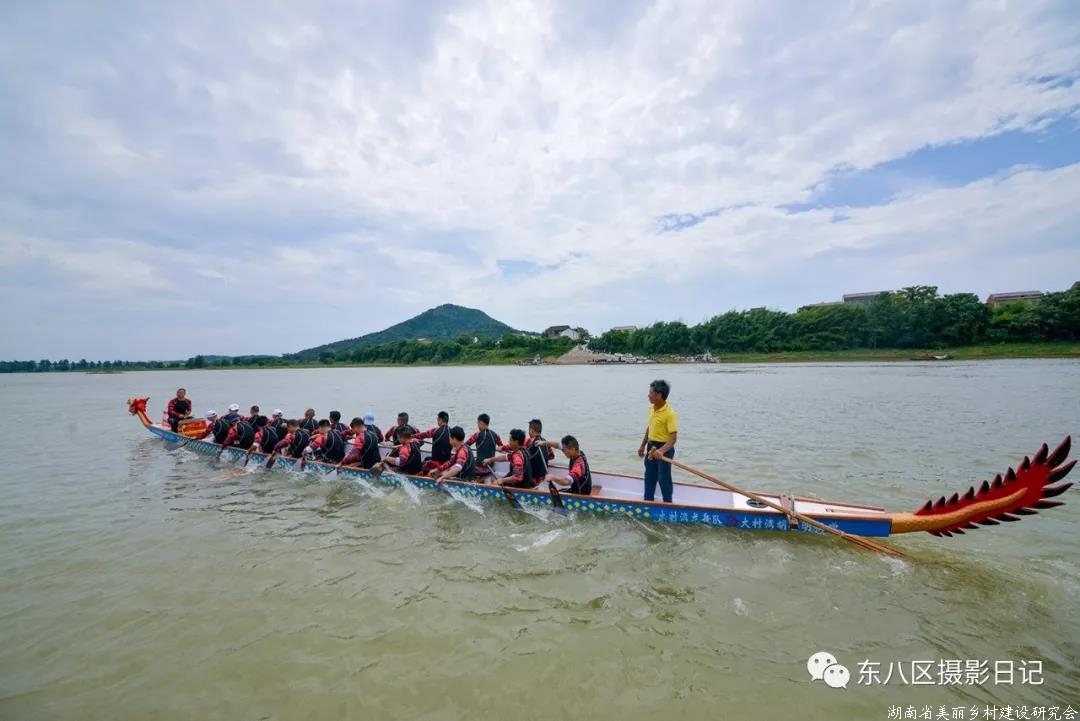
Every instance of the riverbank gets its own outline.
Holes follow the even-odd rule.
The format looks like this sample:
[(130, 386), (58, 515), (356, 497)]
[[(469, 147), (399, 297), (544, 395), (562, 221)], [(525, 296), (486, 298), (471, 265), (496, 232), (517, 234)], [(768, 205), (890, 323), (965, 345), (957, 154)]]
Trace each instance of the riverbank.
[[(1080, 359), (1080, 343), (1057, 342), (1053, 343), (1024, 343), (972, 346), (943, 349), (852, 349), (829, 351), (792, 351), (768, 353), (735, 353), (714, 355), (712, 363), (799, 363), (947, 361), (966, 361), (1008, 359)], [(529, 365), (534, 356), (525, 357), (504, 349), (484, 358), (436, 362), (416, 361), (405, 363), (387, 363), (323, 362), (287, 363), (271, 361), (248, 364), (208, 364), (196, 368), (174, 365), (160, 367), (128, 366), (118, 369), (88, 371), (79, 369), (17, 372), (46, 372), (100, 374), (156, 370), (245, 370), (291, 368), (363, 367), (370, 368), (415, 366), (443, 366), (456, 367), (522, 365)], [(596, 365), (595, 359), (606, 358), (608, 354), (596, 354), (592, 357), (575, 349), (566, 354), (541, 357), (542, 365)], [(657, 356), (648, 363), (692, 363), (697, 362), (678, 356)], [(623, 365), (609, 359), (604, 365)]]
[[(1052, 359), (1067, 358), (1080, 359), (1080, 343), (1021, 343), (973, 346), (939, 349), (851, 349), (831, 351), (799, 351), (768, 353), (735, 353), (716, 356), (721, 363), (847, 362), (882, 362), (943, 360), (962, 361), (1004, 359)], [(947, 358), (935, 358), (935, 356), (950, 356)]]

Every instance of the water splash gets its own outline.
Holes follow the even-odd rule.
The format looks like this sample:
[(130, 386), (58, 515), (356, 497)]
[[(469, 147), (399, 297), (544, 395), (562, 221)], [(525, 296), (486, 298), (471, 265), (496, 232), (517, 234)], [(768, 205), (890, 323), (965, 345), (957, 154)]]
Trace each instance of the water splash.
[(400, 487), (414, 504), (419, 505), (421, 502), (421, 491), (412, 482), (406, 479), (401, 479), (400, 483)]
[(563, 530), (555, 529), (541, 534), (533, 543), (523, 546), (515, 546), (516, 550), (520, 552), (526, 552), (536, 548), (540, 548), (549, 545), (563, 534)]
[(484, 516), (483, 506), (480, 501), (474, 497), (470, 497), (460, 493), (457, 489), (451, 488), (446, 488), (446, 492), (448, 496), (464, 505), (470, 510)]
[(889, 566), (892, 577), (896, 577), (906, 575), (911, 568), (910, 564), (903, 559), (899, 558), (884, 556), (879, 557)]
[(372, 497), (382, 497), (386, 495), (386, 492), (381, 489), (376, 487), (373, 483), (364, 477), (357, 476), (350, 479), (350, 481), (366, 495)]

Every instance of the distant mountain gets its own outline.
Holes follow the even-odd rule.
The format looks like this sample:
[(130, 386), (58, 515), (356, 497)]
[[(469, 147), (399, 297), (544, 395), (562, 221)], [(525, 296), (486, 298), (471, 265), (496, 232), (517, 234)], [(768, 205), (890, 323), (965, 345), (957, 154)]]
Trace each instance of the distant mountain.
[(380, 331), (303, 350), (288, 356), (304, 360), (317, 360), (322, 353), (329, 350), (340, 356), (359, 346), (379, 345), (404, 340), (453, 340), (462, 334), (482, 338), (500, 338), (505, 335), (520, 332), (513, 328), (492, 318), (482, 311), (451, 304), (445, 304), (425, 311), (412, 318)]

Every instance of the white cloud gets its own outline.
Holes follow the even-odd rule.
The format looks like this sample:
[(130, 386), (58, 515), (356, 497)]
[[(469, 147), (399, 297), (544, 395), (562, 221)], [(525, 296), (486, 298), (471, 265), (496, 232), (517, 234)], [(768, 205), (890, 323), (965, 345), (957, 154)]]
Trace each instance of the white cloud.
[[(696, 296), (724, 308), (752, 305), (743, 279), (756, 278), (764, 296), (785, 304), (791, 287), (770, 286), (770, 269), (838, 254), (857, 260), (875, 252), (915, 278), (939, 275), (944, 258), (961, 258), (994, 276), (1019, 235), (1045, 240), (1078, 221), (1068, 189), (1073, 170), (1027, 171), (948, 190), (920, 180), (886, 206), (847, 210), (848, 221), (832, 223), (832, 210), (790, 214), (777, 207), (803, 201), (836, 168), (867, 169), (929, 146), (973, 140), (1016, 129), (1034, 131), (1078, 109), (1080, 83), (1052, 82), (1052, 77), (1080, 78), (1080, 21), (1065, 3), (754, 4), (702, 2), (598, 5), (540, 2), (470, 2), (445, 9), (437, 5), (368, 6), (349, 18), (330, 6), (273, 5), (255, 16), (230, 8), (150, 7), (114, 16), (72, 3), (52, 12), (50, 23), (30, 6), (2, 11), (0, 39), (12, 61), (3, 65), (0, 151), (20, 172), (0, 182), (7, 236), (42, 238), (36, 257), (88, 294), (136, 293), (173, 287), (205, 297), (241, 286), (300, 295), (356, 320), (344, 336), (371, 331), (445, 300), (479, 306), (518, 327), (543, 327), (573, 309), (584, 325), (602, 326), (657, 311), (639, 291), (651, 282), (700, 284)], [(281, 317), (319, 342), (341, 337), (340, 325), (286, 306)], [(657, 234), (658, 216), (732, 208), (680, 232)], [(525, 279), (500, 274), (498, 261), (538, 262), (546, 268)], [(257, 311), (258, 293), (229, 295), (238, 316)], [(388, 305), (377, 314), (351, 312), (374, 291)], [(248, 352), (240, 337), (218, 352)], [(671, 308), (670, 317), (698, 314), (694, 306)], [(194, 329), (190, 355), (204, 350)]]

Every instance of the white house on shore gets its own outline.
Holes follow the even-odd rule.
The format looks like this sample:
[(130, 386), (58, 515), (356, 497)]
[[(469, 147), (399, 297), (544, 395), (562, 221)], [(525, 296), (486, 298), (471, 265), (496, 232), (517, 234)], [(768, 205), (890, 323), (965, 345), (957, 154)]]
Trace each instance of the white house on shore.
[(543, 336), (548, 338), (561, 337), (568, 338), (572, 340), (580, 340), (581, 334), (576, 330), (567, 325), (559, 325), (555, 326), (552, 326), (544, 330)]

